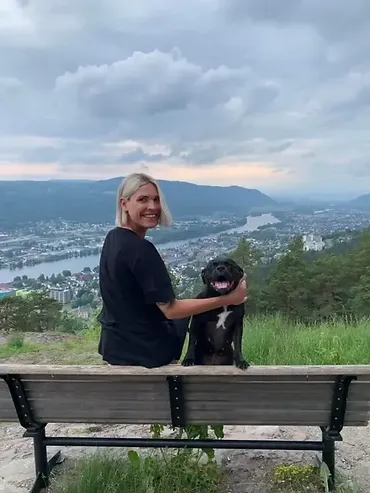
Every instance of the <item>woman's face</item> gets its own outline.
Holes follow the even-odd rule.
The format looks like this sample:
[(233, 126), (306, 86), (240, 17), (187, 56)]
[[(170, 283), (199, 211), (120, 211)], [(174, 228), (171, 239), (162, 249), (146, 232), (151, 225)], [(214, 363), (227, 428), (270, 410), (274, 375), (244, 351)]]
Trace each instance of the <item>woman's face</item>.
[(128, 200), (124, 199), (121, 199), (122, 208), (128, 213), (128, 226), (139, 234), (145, 233), (147, 229), (156, 227), (160, 219), (161, 211), (161, 206), (157, 188), (152, 184), (147, 184), (140, 187)]

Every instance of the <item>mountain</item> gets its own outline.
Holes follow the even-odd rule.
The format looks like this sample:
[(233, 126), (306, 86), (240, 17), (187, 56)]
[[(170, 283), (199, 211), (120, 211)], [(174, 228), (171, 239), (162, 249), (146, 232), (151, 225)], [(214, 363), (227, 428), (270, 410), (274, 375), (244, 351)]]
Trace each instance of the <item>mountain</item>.
[[(29, 222), (45, 221), (59, 218), (72, 221), (92, 223), (114, 223), (116, 192), (122, 178), (118, 177), (112, 179), (97, 181), (0, 181), (0, 227), (12, 227)], [(278, 208), (278, 204), (273, 199), (257, 190), (234, 186), (225, 187), (197, 185), (193, 183), (158, 180), (174, 217), (179, 219), (188, 216), (209, 215), (216, 212), (223, 212), (237, 214), (245, 214), (259, 210), (265, 212)]]
[(369, 194), (365, 194), (360, 196), (355, 199), (350, 201), (349, 204), (352, 207), (365, 210), (370, 210), (370, 192)]

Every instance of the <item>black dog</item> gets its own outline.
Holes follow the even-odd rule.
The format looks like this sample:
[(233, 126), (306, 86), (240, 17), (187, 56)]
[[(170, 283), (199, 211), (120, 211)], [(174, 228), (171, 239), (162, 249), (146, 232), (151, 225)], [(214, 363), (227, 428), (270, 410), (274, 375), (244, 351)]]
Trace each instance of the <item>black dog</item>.
[[(194, 316), (190, 319), (189, 334), (189, 343), (187, 353), (182, 364), (186, 366), (197, 365), (233, 365), (241, 369), (248, 369), (249, 363), (244, 359), (242, 351), (243, 320), (245, 311), (244, 304), (236, 306), (227, 306)], [(195, 298), (209, 298), (229, 293), (237, 286), (244, 274), (243, 270), (232, 260), (222, 256), (211, 261), (201, 272), (203, 282), (205, 286), (204, 290), (198, 294)]]

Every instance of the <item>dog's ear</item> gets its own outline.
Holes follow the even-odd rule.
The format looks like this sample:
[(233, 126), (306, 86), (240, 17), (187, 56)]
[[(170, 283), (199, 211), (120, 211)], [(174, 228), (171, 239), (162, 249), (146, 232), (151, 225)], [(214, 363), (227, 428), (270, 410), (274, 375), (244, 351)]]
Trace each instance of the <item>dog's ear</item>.
[(214, 265), (215, 263), (215, 259), (211, 259), (207, 264), (201, 271), (201, 277), (204, 284), (207, 284), (207, 276)]
[(240, 266), (236, 264), (236, 266), (238, 273), (240, 276), (241, 279), (244, 275), (244, 271)]
[(238, 265), (234, 260), (230, 259), (228, 259), (228, 261), (231, 265), (237, 274), (238, 276), (243, 277), (244, 273), (244, 272), (243, 268)]

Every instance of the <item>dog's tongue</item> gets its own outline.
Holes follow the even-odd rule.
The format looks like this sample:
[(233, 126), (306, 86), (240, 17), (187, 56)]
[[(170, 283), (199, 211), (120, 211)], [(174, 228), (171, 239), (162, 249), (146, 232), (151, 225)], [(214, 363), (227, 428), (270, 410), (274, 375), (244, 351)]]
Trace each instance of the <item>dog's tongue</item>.
[(229, 282), (219, 281), (217, 282), (215, 282), (214, 285), (216, 289), (224, 289), (228, 288), (230, 284)]

